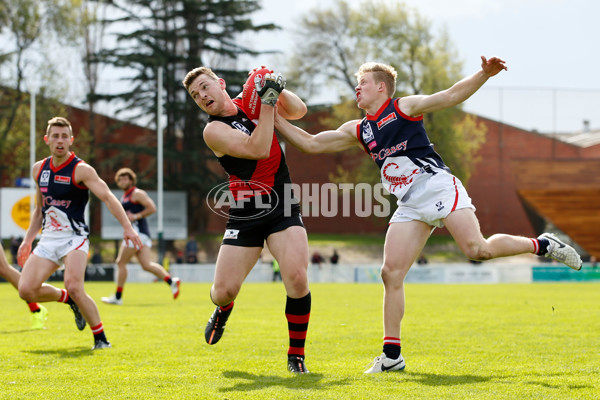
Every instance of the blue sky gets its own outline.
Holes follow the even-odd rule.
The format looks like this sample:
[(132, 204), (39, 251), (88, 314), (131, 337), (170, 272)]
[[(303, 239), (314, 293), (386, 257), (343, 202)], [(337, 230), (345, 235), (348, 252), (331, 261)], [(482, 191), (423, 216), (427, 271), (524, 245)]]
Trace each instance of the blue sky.
[[(506, 60), (509, 70), (492, 79), (465, 104), (466, 109), (484, 116), (528, 129), (536, 129), (542, 132), (574, 132), (582, 129), (583, 120), (588, 120), (592, 128), (600, 129), (600, 46), (596, 43), (600, 36), (600, 2), (589, 0), (452, 0), (406, 0), (404, 3), (432, 21), (434, 33), (445, 26), (464, 64), (464, 75), (474, 73), (480, 66), (479, 55), (498, 56)], [(315, 8), (334, 7), (334, 0), (262, 0), (263, 10), (254, 15), (257, 22), (275, 22), (284, 27), (284, 31), (257, 41), (265, 48), (278, 49), (289, 55), (294, 42), (290, 32), (298, 22), (300, 16)], [(334, 99), (320, 97), (308, 102), (320, 102)], [(349, 4), (358, 7), (360, 0), (348, 0)], [(262, 59), (248, 60), (252, 64), (266, 61)]]

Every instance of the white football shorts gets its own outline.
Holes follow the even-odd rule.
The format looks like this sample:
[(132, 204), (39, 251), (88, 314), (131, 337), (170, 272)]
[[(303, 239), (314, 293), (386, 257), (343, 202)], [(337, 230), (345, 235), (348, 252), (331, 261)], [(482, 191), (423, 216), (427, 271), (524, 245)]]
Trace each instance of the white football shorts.
[(79, 250), (88, 254), (89, 248), (89, 241), (87, 237), (75, 235), (64, 237), (51, 237), (42, 235), (40, 240), (33, 251), (34, 255), (53, 261), (56, 265), (61, 265), (63, 262), (63, 258), (71, 252), (75, 250)]
[[(143, 233), (141, 233), (136, 229), (143, 245), (144, 246), (150, 248), (152, 248), (152, 242), (151, 238), (147, 235)], [(135, 244), (131, 241), (127, 241), (126, 243), (125, 239), (122, 243), (122, 246), (129, 248), (135, 248)]]
[(448, 216), (452, 211), (465, 208), (471, 208), (475, 210), (470, 198), (460, 180), (454, 176), (444, 171), (440, 171), (427, 179), (416, 182), (412, 185), (402, 199), (398, 201), (398, 207), (390, 220), (390, 224), (398, 222), (406, 222), (416, 220), (424, 222), (431, 226), (440, 228), (444, 226), (442, 220)]

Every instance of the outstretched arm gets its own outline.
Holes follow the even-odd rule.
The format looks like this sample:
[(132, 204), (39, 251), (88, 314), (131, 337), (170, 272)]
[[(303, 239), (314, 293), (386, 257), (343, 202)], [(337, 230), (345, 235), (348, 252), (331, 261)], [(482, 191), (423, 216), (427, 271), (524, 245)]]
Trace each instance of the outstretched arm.
[(400, 99), (399, 104), (401, 111), (407, 115), (412, 116), (417, 116), (425, 113), (439, 110), (455, 106), (465, 101), (472, 95), (491, 77), (496, 75), (503, 70), (507, 70), (504, 60), (494, 57), (487, 59), (481, 55), (482, 65), (482, 69), (472, 75), (461, 80), (448, 89), (436, 93), (431, 95), (416, 95), (404, 97)]
[(277, 111), (279, 115), (286, 119), (291, 120), (297, 120), (301, 118), (306, 114), (307, 110), (306, 104), (295, 94), (287, 90), (283, 90), (277, 102)]
[(276, 113), (275, 122), (275, 127), (289, 143), (306, 153), (325, 153), (341, 151), (352, 147), (359, 144), (356, 137), (356, 126), (359, 122), (358, 120), (350, 121), (344, 124), (336, 130), (331, 130), (312, 135), (300, 128), (293, 125), (280, 115)]

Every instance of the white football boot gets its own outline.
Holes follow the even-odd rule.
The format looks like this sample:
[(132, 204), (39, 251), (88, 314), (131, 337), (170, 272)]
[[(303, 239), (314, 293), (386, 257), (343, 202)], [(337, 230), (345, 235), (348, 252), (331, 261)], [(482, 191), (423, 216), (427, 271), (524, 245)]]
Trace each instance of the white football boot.
[(551, 233), (544, 233), (537, 238), (540, 239), (546, 239), (550, 242), (545, 257), (553, 259), (562, 263), (575, 270), (580, 270), (582, 267), (582, 261), (579, 255), (575, 250), (575, 249), (563, 242)]
[(373, 361), (369, 366), (371, 366), (364, 373), (377, 373), (391, 371), (397, 371), (405, 369), (405, 362), (401, 354), (398, 359), (390, 359), (384, 353), (380, 356), (376, 357)]
[(102, 296), (101, 301), (107, 304), (120, 305), (124, 304), (123, 303), (122, 299), (117, 299), (115, 295), (113, 295), (109, 297), (103, 297)]

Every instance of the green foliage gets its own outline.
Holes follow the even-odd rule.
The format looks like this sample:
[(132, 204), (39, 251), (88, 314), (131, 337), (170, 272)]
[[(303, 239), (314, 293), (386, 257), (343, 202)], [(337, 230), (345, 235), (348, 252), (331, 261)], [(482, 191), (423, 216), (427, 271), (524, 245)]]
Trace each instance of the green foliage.
[[(104, 399), (396, 399), (481, 399), (594, 399), (600, 390), (600, 369), (598, 365), (597, 333), (600, 329), (596, 306), (600, 301), (597, 284), (546, 284), (446, 285), (406, 284), (407, 308), (402, 331), (403, 354), (408, 364), (404, 372), (369, 375), (362, 374), (368, 363), (382, 351), (381, 305), (383, 290), (380, 284), (311, 284), (313, 303), (306, 347), (308, 375), (294, 376), (286, 370), (287, 328), (284, 312), (285, 292), (281, 283), (244, 284), (224, 336), (217, 345), (209, 346), (204, 341), (203, 328), (214, 307), (208, 297), (210, 283), (183, 283), (180, 298), (173, 302), (167, 286), (161, 282), (152, 284), (128, 284), (125, 288), (123, 306), (99, 305), (105, 331), (114, 348), (92, 352), (92, 335), (88, 327), (82, 332), (77, 331), (68, 305), (46, 302), (49, 313), (46, 331), (29, 331), (29, 311), (12, 286), (0, 283), (0, 302), (8, 305), (1, 312), (0, 352), (3, 363), (1, 398)], [(86, 283), (87, 291), (96, 300), (113, 292), (114, 283)]]
[[(5, 0), (0, 5), (0, 34), (3, 40), (3, 47), (0, 51), (0, 65), (3, 77), (7, 77), (0, 88), (0, 157), (6, 161), (0, 164), (0, 175), (12, 179), (16, 177), (30, 176), (29, 153), (30, 109), (29, 111), (30, 98), (27, 93), (33, 88), (37, 91), (36, 102), (36, 132), (43, 132), (49, 119), (57, 115), (63, 115), (64, 109), (57, 100), (66, 94), (69, 80), (64, 77), (64, 65), (55, 65), (51, 56), (55, 47), (49, 45), (54, 39), (60, 44), (66, 44), (77, 36), (78, 26), (75, 22), (78, 9), (82, 0)], [(36, 133), (38, 158), (45, 156), (47, 148), (41, 140), (42, 134)], [(1, 182), (10, 186), (12, 182)]]
[[(127, 112), (127, 118), (156, 124), (157, 98), (157, 67), (163, 67), (163, 81), (164, 97), (160, 100), (164, 105), (166, 120), (164, 124), (164, 164), (165, 190), (186, 190), (189, 195), (190, 226), (202, 232), (203, 198), (210, 188), (226, 179), (210, 165), (215, 156), (204, 144), (201, 133), (206, 123), (207, 116), (201, 112), (183, 88), (181, 81), (189, 70), (202, 65), (209, 66), (228, 82), (228, 89), (233, 96), (239, 93), (248, 72), (235, 69), (236, 59), (242, 54), (257, 54), (254, 50), (237, 42), (239, 35), (247, 32), (276, 29), (274, 24), (253, 25), (249, 15), (260, 8), (259, 1), (236, 0), (218, 1), (175, 0), (151, 1), (147, 0), (115, 0), (110, 3), (111, 17), (104, 22), (108, 28), (115, 27), (117, 31), (115, 47), (102, 49), (92, 57), (94, 63), (127, 69), (128, 73), (123, 90), (119, 93), (94, 93), (90, 101), (108, 101), (121, 105), (121, 109)], [(119, 157), (133, 158), (135, 149), (125, 149)]]
[[(385, 63), (394, 67), (398, 73), (396, 96), (436, 93), (451, 86), (461, 78), (460, 73), (462, 65), (446, 31), (442, 30), (437, 36), (432, 32), (431, 23), (415, 10), (398, 1), (366, 1), (352, 9), (346, 1), (339, 0), (333, 9), (315, 9), (303, 18), (295, 52), (290, 62), (289, 74), (293, 80), (307, 83), (298, 92), (304, 96), (312, 96), (324, 82), (338, 82), (343, 91), (341, 104), (334, 107), (333, 128), (350, 119), (340, 120), (339, 116), (355, 115), (356, 103), (348, 100), (356, 85), (354, 74), (364, 62), (373, 61)], [(462, 120), (464, 116), (459, 106), (426, 115), (426, 128), (431, 141), (455, 175), (466, 182), (474, 165), (473, 158), (486, 133), (482, 125), (476, 129)], [(375, 183), (380, 180), (377, 169), (367, 177), (360, 177), (350, 172), (349, 179), (354, 182), (366, 182)], [(366, 158), (357, 171), (374, 168)], [(340, 108), (345, 108), (346, 112), (341, 112)]]
[[(10, 187), (15, 178), (22, 177), (31, 177), (29, 160), (30, 130), (30, 111), (29, 107), (30, 95), (0, 87), (0, 157), (4, 160), (0, 165), (0, 176), (4, 175), (11, 182), (6, 182)], [(64, 115), (64, 106), (52, 99), (44, 98), (43, 94), (36, 97), (36, 161), (48, 155), (48, 148), (42, 139), (49, 119), (57, 115)], [(86, 135), (83, 133), (76, 136), (85, 142)]]

